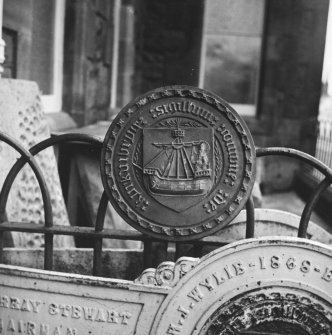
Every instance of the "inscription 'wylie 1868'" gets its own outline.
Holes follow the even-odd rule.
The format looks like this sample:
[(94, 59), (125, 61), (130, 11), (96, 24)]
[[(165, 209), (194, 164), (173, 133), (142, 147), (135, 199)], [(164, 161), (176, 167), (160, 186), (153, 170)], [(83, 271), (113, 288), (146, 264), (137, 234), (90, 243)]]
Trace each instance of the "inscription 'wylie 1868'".
[(170, 323), (166, 334), (174, 335), (181, 334), (183, 326), (191, 313), (195, 313), (196, 306), (204, 301), (206, 292), (210, 292), (215, 291), (217, 287), (224, 284), (228, 281), (243, 275), (249, 271), (263, 271), (269, 269), (282, 270), (282, 268), (286, 269), (289, 271), (298, 271), (306, 274), (310, 272), (316, 273), (321, 280), (332, 284), (332, 267), (326, 267), (322, 268), (316, 265), (313, 259), (296, 259), (296, 257), (291, 256), (285, 259), (279, 255), (273, 255), (269, 257), (259, 256), (258, 255), (256, 261), (247, 262), (240, 260), (224, 265), (222, 269), (218, 269), (212, 274), (204, 278), (187, 293), (189, 300), (188, 306), (180, 305), (176, 309), (179, 319), (178, 323)]
[[(38, 323), (32, 320), (34, 315), (46, 312), (50, 317), (59, 317), (63, 320), (68, 319), (76, 320), (80, 322), (85, 321), (89, 323), (100, 323), (121, 325), (125, 326), (129, 324), (132, 314), (125, 310), (122, 311), (85, 306), (62, 304), (51, 302), (45, 303), (40, 300), (13, 297), (15, 296), (0, 295), (0, 334), (15, 333), (33, 335), (59, 335), (63, 334), (70, 335), (79, 335), (75, 327), (64, 329), (62, 325), (56, 326), (51, 326), (47, 323)], [(30, 320), (22, 320), (18, 318), (11, 317), (5, 320), (2, 316), (6, 310), (10, 310), (12, 316), (15, 311), (20, 312), (24, 312), (24, 314), (31, 315)]]
[(291, 333), (298, 334), (297, 327), (302, 329), (304, 333), (322, 335), (332, 335), (332, 301), (331, 297), (332, 281), (332, 249), (320, 243), (293, 237), (265, 237), (260, 238), (240, 240), (215, 250), (197, 262), (193, 268), (175, 285), (159, 308), (153, 322), (150, 334), (184, 335), (201, 334), (235, 335), (257, 331), (256, 326), (264, 324), (264, 328), (269, 335), (275, 328), (285, 333), (291, 323), (295, 328)]

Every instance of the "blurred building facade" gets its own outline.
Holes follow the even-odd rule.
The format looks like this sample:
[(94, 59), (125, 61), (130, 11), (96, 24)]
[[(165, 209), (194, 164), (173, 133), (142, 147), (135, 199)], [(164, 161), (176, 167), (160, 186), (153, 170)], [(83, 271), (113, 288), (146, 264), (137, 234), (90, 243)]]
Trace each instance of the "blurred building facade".
[[(245, 119), (253, 135), (256, 146), (282, 146), (296, 148), (311, 154), (315, 153), (317, 120), (321, 90), (321, 81), (329, 1), (295, 0), (167, 0), (4, 0), (3, 17), (3, 37), (6, 42), (6, 58), (3, 76), (36, 81), (43, 93), (44, 108), (59, 129), (67, 127), (69, 115), (79, 127), (113, 118), (117, 111), (137, 95), (161, 86), (179, 84), (198, 86), (211, 90), (230, 102)], [(276, 191), (289, 188), (299, 167), (297, 163), (281, 157), (276, 164), (265, 159), (259, 179), (267, 191)]]

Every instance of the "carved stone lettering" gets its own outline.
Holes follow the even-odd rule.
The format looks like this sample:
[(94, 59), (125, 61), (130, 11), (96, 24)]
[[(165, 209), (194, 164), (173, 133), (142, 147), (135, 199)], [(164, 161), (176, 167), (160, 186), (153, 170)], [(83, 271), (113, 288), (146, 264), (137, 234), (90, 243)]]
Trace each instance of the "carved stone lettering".
[(17, 297), (3, 295), (3, 296), (0, 295), (0, 310), (2, 309), (1, 308), (5, 308), (23, 311), (28, 312), (33, 311), (31, 312), (38, 313), (39, 311), (39, 307), (42, 301), (38, 300), (30, 299), (23, 298), (21, 299)]
[(328, 282), (332, 282), (332, 269), (328, 268), (326, 268), (322, 277), (322, 279)]
[(52, 328), (49, 324), (41, 323), (40, 324), (33, 321), (18, 320), (11, 318), (7, 320), (0, 317), (0, 334), (15, 334), (38, 335), (79, 335), (79, 334), (76, 328), (68, 327), (64, 327), (60, 325), (53, 327)]
[(196, 265), (171, 292), (158, 312), (150, 334), (159, 333), (188, 335), (197, 334), (220, 334), (224, 335), (244, 333), (249, 330), (255, 332), (258, 325), (264, 325), (266, 332), (272, 333), (277, 325), (280, 330), (290, 324), (302, 331), (306, 330), (310, 333), (327, 335), (332, 334), (332, 299), (331, 295), (332, 269), (326, 266), (332, 259), (332, 249), (313, 242), (295, 238), (265, 238), (237, 242), (217, 250)]
[[(64, 335), (78, 335), (82, 334), (101, 335), (119, 334), (123, 335), (146, 334), (147, 326), (152, 325), (153, 317), (167, 293), (163, 287), (150, 293), (144, 286), (127, 281), (118, 281), (91, 277), (66, 274), (54, 274), (46, 271), (22, 269), (18, 268), (12, 269), (0, 264), (0, 334), (51, 335), (57, 334)], [(141, 317), (142, 323), (138, 323)]]
[(198, 286), (195, 286), (187, 295), (188, 297), (192, 299), (196, 302), (200, 302), (203, 298), (204, 297)]

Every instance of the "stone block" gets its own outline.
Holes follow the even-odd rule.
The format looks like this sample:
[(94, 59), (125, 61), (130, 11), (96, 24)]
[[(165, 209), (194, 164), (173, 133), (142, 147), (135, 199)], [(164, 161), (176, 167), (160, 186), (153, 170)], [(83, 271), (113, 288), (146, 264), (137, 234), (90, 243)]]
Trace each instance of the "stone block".
[[(116, 278), (120, 279), (133, 280), (138, 277), (143, 270), (143, 253), (142, 249), (116, 249), (104, 248), (102, 254), (102, 269), (101, 276), (109, 278)], [(91, 275), (93, 264), (93, 249), (89, 248), (62, 248), (60, 249), (55, 249), (53, 253), (53, 270), (59, 272), (80, 274), (83, 275)], [(4, 264), (12, 265), (36, 269), (43, 269), (44, 249), (38, 248), (24, 249), (26, 248), (4, 248)]]
[[(40, 93), (36, 83), (27, 81), (18, 80), (2, 79), (0, 82), (0, 94), (1, 98), (0, 113), (0, 122), (1, 126), (0, 131), (7, 133), (28, 149), (39, 142), (50, 137), (50, 133), (48, 129), (46, 120), (43, 111), (40, 98)], [(29, 166), (25, 166), (17, 177), (10, 192), (6, 211), (8, 219), (12, 221), (17, 221), (36, 222), (43, 225), (44, 220), (42, 196), (36, 178)], [(67, 214), (62, 194), (57, 168), (57, 164), (53, 149), (49, 148), (38, 155), (36, 158), (43, 172), (50, 193), (53, 210), (54, 225), (69, 225)], [(0, 185), (2, 186), (8, 172), (11, 167), (19, 156), (14, 150), (1, 141), (0, 146), (1, 167), (0, 165)], [(38, 234), (13, 233), (13, 241), (15, 246), (26, 247), (41, 247), (44, 243), (43, 235)], [(73, 244), (71, 237), (63, 236), (55, 236), (55, 246), (69, 246)]]
[(201, 259), (182, 258), (175, 262), (163, 262), (155, 269), (146, 269), (136, 281), (131, 281), (38, 270), (0, 264), (0, 325), (5, 334), (17, 333), (36, 334), (89, 334), (102, 335), (111, 334), (132, 335), (179, 334), (183, 335), (202, 334), (264, 334), (296, 334), (303, 334), (303, 328), (311, 334), (331, 334), (332, 330), (331, 284), (332, 272), (330, 265), (332, 257), (332, 249), (317, 242), (291, 237), (274, 237), (269, 238), (242, 240), (218, 249)]

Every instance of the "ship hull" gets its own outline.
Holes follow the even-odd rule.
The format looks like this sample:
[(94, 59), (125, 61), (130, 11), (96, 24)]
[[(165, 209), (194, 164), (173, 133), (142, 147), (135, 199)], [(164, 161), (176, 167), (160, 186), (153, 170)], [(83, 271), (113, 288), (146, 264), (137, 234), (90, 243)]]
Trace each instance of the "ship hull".
[(201, 195), (206, 193), (210, 190), (211, 186), (211, 182), (210, 178), (202, 178), (191, 180), (180, 180), (164, 179), (159, 177), (155, 175), (156, 176), (150, 176), (149, 181), (149, 186), (151, 191), (156, 194), (167, 195), (173, 196), (176, 195)]

